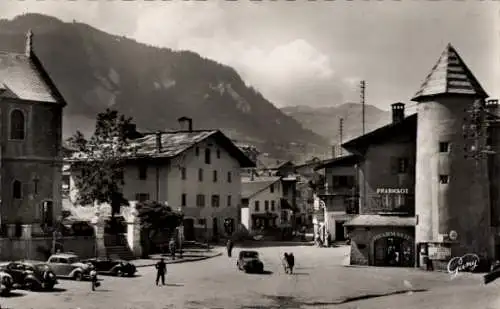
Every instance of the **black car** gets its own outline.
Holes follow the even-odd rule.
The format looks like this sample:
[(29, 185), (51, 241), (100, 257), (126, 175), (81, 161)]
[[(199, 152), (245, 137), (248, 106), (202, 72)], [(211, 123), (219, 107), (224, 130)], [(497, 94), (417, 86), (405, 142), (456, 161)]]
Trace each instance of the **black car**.
[(238, 269), (243, 270), (248, 273), (252, 272), (261, 273), (264, 271), (264, 265), (262, 261), (261, 261), (259, 257), (259, 253), (256, 251), (250, 251), (244, 250), (246, 251), (241, 251), (240, 250), (238, 259), (237, 264)]
[(32, 290), (52, 290), (56, 284), (58, 284), (55, 273), (51, 269), (45, 262), (39, 261), (17, 261), (15, 262), (9, 262), (0, 265), (1, 270), (11, 275), (14, 282), (13, 286), (17, 288), (26, 288)]
[(106, 258), (91, 258), (93, 259), (88, 259), (82, 262), (92, 264), (97, 272), (97, 273), (101, 274), (119, 276), (125, 276), (132, 277), (136, 272), (136, 266), (126, 261), (122, 260), (118, 260)]

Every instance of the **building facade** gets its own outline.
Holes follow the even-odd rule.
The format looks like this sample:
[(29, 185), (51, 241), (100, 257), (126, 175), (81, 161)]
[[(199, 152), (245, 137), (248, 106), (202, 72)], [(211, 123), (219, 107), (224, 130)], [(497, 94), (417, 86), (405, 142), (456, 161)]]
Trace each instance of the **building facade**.
[(288, 223), (287, 210), (282, 210), (281, 203), (283, 196), (283, 189), (281, 184), (280, 177), (274, 176), (265, 176), (257, 177), (246, 177), (242, 178), (242, 198), (241, 221), (242, 225), (251, 233), (269, 229), (277, 228)]
[(33, 35), (30, 30), (27, 36), (25, 54), (0, 52), (0, 120), (1, 140), (0, 145), (1, 167), (1, 221), (9, 236), (21, 236), (28, 239), (33, 235), (45, 233), (55, 222), (61, 211), (62, 139), (62, 113), (66, 103), (33, 51)]
[[(123, 192), (126, 200), (139, 202), (150, 200), (167, 203), (174, 210), (182, 211), (184, 215), (184, 236), (186, 240), (193, 240), (197, 238), (210, 238), (224, 235), (224, 219), (231, 219), (235, 226), (240, 220), (241, 182), (240, 171), (242, 167), (252, 167), (253, 163), (221, 132), (217, 130), (188, 130), (150, 134), (132, 141), (132, 146), (138, 150), (134, 158), (131, 158), (124, 169), (124, 181)], [(78, 175), (78, 171), (74, 170), (70, 179), (70, 199), (75, 202), (78, 193), (73, 181)]]
[[(423, 257), (428, 257), (436, 269), (445, 268), (450, 259), (468, 253), (477, 254), (483, 263), (499, 258), (495, 224), (498, 211), (498, 179), (494, 162), (498, 161), (496, 152), (471, 158), (469, 153), (483, 143), (482, 138), (477, 138), (471, 147), (464, 132), (474, 106), (489, 109), (490, 115), (497, 105), (488, 107), (486, 103), (487, 94), (453, 47), (448, 45), (413, 99), (417, 104), (417, 113), (405, 118), (403, 103), (392, 104), (393, 123), (343, 144), (346, 149), (361, 156), (363, 161), (359, 163), (360, 205), (360, 215), (345, 224), (351, 239), (351, 263), (356, 264), (403, 266), (422, 266)], [(487, 142), (494, 145), (500, 136), (491, 132)], [(474, 126), (476, 135), (483, 135), (476, 127), (482, 127), (483, 119)]]
[(355, 217), (359, 212), (359, 195), (357, 169), (358, 157), (354, 155), (348, 155), (327, 160), (315, 168), (317, 170), (324, 170), (325, 178), (324, 185), (316, 190), (315, 213), (315, 235), (319, 235), (321, 240), (325, 240), (327, 232), (329, 233), (332, 241), (346, 241), (347, 235), (343, 224)]

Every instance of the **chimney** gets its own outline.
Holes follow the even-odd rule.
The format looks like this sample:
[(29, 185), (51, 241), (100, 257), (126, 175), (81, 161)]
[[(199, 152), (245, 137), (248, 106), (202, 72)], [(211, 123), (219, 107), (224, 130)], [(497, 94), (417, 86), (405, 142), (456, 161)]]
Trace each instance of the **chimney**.
[(192, 132), (193, 130), (193, 123), (191, 118), (183, 116), (183, 117), (178, 118), (178, 121), (180, 125), (181, 129), (181, 131), (185, 131)]
[(392, 122), (394, 123), (398, 123), (403, 121), (405, 117), (405, 104), (400, 102), (392, 104), (391, 103), (392, 111)]
[(27, 32), (26, 37), (25, 54), (27, 57), (31, 57), (32, 55), (32, 49), (33, 33), (30, 28), (30, 30)]
[(157, 153), (161, 153), (162, 151), (162, 132), (158, 131), (155, 133), (156, 141), (156, 149)]

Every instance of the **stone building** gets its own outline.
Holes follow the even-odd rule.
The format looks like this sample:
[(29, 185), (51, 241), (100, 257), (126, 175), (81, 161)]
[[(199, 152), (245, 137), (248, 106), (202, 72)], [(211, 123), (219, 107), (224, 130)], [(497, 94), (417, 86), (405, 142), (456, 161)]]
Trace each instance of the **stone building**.
[(62, 130), (62, 112), (66, 103), (33, 50), (33, 35), (30, 30), (26, 39), (25, 53), (0, 52), (0, 116), (2, 137), (0, 142), (1, 168), (1, 222), (9, 237), (21, 236), (23, 238), (29, 238), (33, 235), (41, 234), (54, 223), (61, 210)]
[[(403, 103), (392, 104), (393, 123), (343, 144), (344, 148), (363, 157), (359, 165), (360, 203), (360, 215), (346, 224), (351, 238), (351, 264), (407, 266), (418, 265), (421, 257), (428, 256), (436, 269), (445, 267), (450, 259), (468, 253), (477, 254), (483, 262), (500, 258), (496, 227), (498, 221), (498, 192), (497, 155), (491, 155), (487, 158), (470, 159), (469, 154), (470, 150), (464, 135), (464, 130), (474, 104), (485, 108), (498, 120), (498, 104), (487, 104), (487, 94), (453, 47), (448, 45), (412, 100), (417, 102), (417, 113), (406, 117)], [(496, 131), (490, 133), (489, 144), (497, 144), (500, 137)]]

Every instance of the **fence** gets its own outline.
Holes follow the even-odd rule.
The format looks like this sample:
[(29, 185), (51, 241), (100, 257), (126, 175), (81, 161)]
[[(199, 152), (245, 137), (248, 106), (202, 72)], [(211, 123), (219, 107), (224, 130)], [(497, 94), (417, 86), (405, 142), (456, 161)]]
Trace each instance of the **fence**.
[[(52, 252), (53, 244), (53, 237), (37, 237), (29, 239), (11, 238), (0, 238), (0, 260), (16, 260), (21, 259), (42, 260), (46, 260)], [(95, 237), (87, 236), (77, 236), (73, 237), (61, 237), (56, 240), (56, 247), (62, 251), (69, 251), (73, 252), (82, 258), (86, 258), (95, 256), (96, 249), (95, 248), (96, 242)]]

